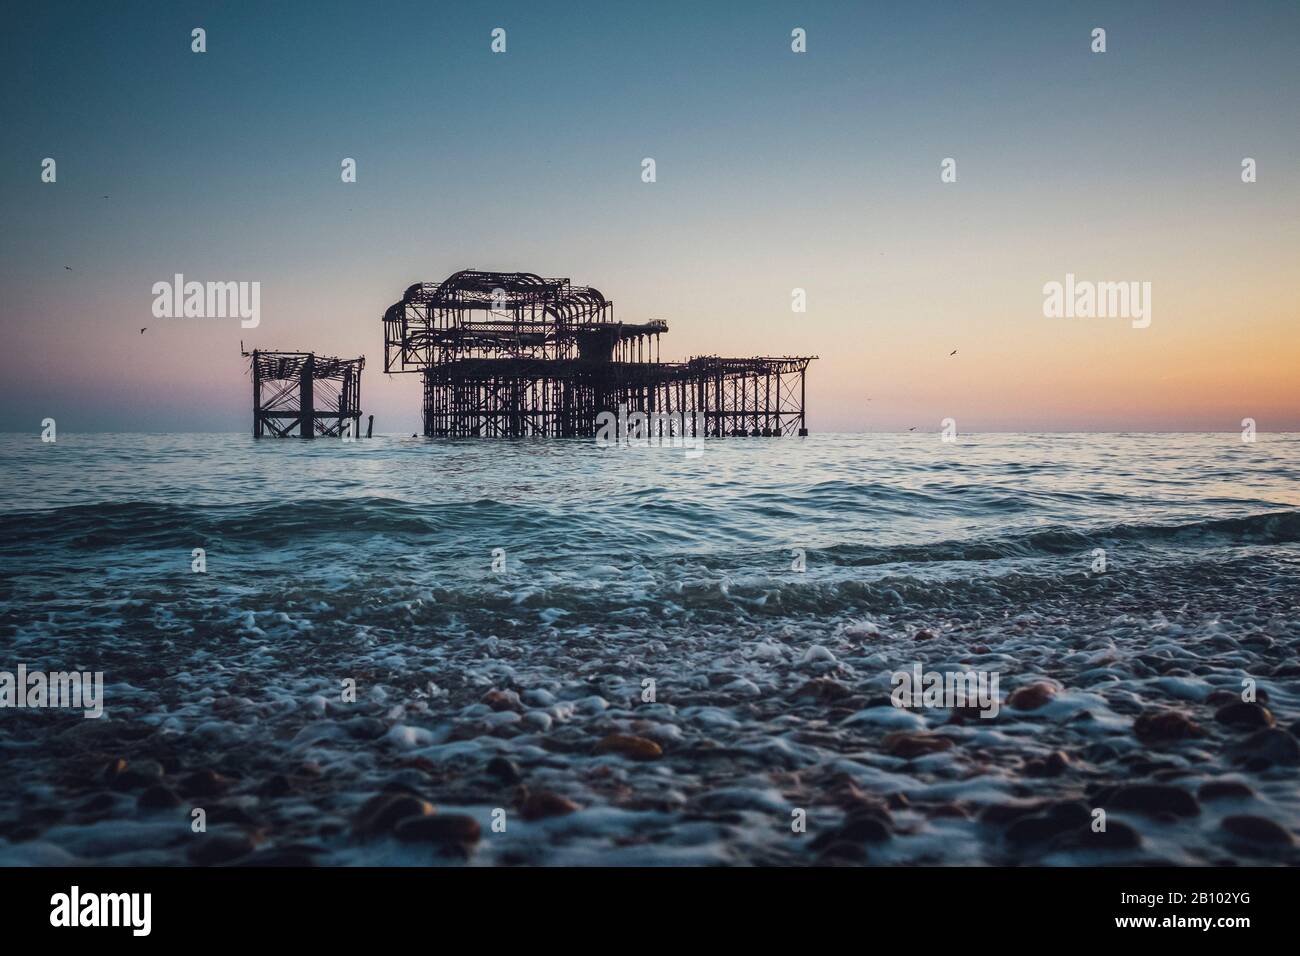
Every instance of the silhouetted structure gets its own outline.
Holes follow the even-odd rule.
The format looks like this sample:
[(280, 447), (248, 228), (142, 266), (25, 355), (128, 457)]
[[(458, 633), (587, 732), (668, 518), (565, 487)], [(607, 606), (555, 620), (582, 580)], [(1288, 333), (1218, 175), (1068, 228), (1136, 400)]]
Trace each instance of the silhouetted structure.
[(693, 358), (685, 362), (660, 362), (658, 337), (669, 329), (662, 320), (631, 324), (614, 321), (613, 304), (594, 288), (572, 286), (568, 279), (469, 270), (458, 272), (439, 284), (416, 283), (384, 314), (385, 372), (421, 372), (424, 379), (424, 435), (431, 436), (521, 437), (526, 436), (593, 437), (598, 414), (626, 405), (628, 412), (683, 414), (690, 435), (698, 411), (707, 437), (805, 435), (805, 370), (813, 357)]
[(364, 358), (344, 359), (316, 355), (309, 352), (272, 352), (255, 350), (243, 354), (251, 357), (250, 368), (253, 380), (254, 436), (288, 437), (296, 431), (300, 437), (343, 436), (346, 424), (352, 437), (358, 437), (360, 416), (359, 391)]

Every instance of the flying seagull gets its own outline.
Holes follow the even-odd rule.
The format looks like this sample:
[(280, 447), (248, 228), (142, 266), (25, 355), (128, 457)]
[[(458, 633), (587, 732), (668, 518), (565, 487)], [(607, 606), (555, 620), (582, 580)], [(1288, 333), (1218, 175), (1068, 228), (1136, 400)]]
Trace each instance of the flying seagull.
[(956, 355), (958, 350), (954, 349), (950, 354), (950, 357)]
[(913, 426), (909, 428), (909, 432), (914, 431), (915, 431), (916, 426)]
[(143, 334), (147, 329), (147, 327), (145, 327), (140, 329), (140, 334)]
[(65, 270), (71, 271), (71, 267), (67, 265), (64, 266)]

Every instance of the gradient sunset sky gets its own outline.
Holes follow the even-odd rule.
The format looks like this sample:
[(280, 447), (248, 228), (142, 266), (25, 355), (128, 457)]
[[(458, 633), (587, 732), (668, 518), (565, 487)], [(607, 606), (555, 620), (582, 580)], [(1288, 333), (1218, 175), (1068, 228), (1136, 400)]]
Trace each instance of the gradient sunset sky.
[[(419, 377), (382, 374), (381, 314), (413, 281), (437, 281), (462, 268), (530, 271), (601, 288), (625, 321), (668, 320), (662, 356), (818, 354), (807, 383), (812, 431), (934, 430), (948, 416), (963, 430), (1238, 430), (1248, 416), (1264, 431), (1300, 430), (1300, 3), (946, 3), (533, 3), (39, 3), (10, 5), (0, 45), (4, 126), (0, 136), (0, 400), (7, 430), (34, 431), (50, 415), (64, 432), (249, 430), (252, 392), (238, 345), (367, 356), (361, 403), (381, 433), (419, 431)], [(154, 319), (152, 286), (178, 272), (190, 279), (261, 282), (261, 327), (246, 331), (236, 319)], [(1042, 286), (1070, 273), (1087, 280), (1151, 282), (1153, 321), (1044, 318)], [(508, 53), (489, 51), (492, 28), (507, 29)], [(42, 158), (58, 160), (58, 183), (40, 182)], [(191, 53), (191, 28), (206, 28), (208, 53)], [(792, 28), (807, 30), (808, 53), (790, 52)], [(342, 158), (357, 159), (358, 182), (340, 182)], [(943, 158), (957, 159), (957, 183), (940, 183)], [(1092, 28), (1106, 28), (1107, 53), (1090, 52)], [(642, 157), (656, 159), (658, 182), (641, 182)], [(1242, 158), (1257, 160), (1258, 182), (1242, 183)], [(791, 312), (793, 288), (807, 290), (808, 312)]]

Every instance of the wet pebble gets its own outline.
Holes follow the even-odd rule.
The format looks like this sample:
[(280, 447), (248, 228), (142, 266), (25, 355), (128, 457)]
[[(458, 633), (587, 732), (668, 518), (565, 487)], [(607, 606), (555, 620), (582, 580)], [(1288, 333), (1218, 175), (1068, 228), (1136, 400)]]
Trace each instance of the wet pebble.
[(1057, 688), (1051, 684), (1044, 681), (1038, 681), (1016, 689), (1007, 699), (1007, 705), (1018, 710), (1035, 710), (1044, 706), (1052, 700), (1057, 694)]
[(359, 835), (370, 836), (392, 831), (397, 824), (411, 817), (426, 816), (434, 813), (434, 807), (428, 802), (408, 793), (400, 792), (385, 792), (376, 795), (367, 800), (357, 812), (354, 822), (354, 829)]
[(1088, 832), (1092, 817), (1087, 806), (1079, 802), (1065, 802), (1049, 806), (1044, 813), (1021, 818), (1012, 823), (1006, 833), (1007, 842), (1015, 846), (1027, 846), (1053, 839), (1066, 834), (1080, 834)]
[(494, 689), (486, 693), (481, 701), (495, 711), (518, 711), (523, 710), (519, 696), (515, 691)]
[(1097, 831), (1089, 830), (1087, 836), (1078, 844), (1083, 848), (1093, 848), (1114, 850), (1138, 848), (1142, 842), (1142, 838), (1136, 829), (1125, 822), (1112, 820), (1107, 823), (1105, 830)]
[(1234, 748), (1234, 753), (1239, 759), (1257, 762), (1262, 768), (1272, 765), (1294, 766), (1300, 763), (1300, 742), (1288, 732), (1279, 728), (1266, 728), (1253, 733)]
[(1198, 790), (1198, 798), (1203, 801), (1222, 799), (1246, 799), (1255, 797), (1253, 789), (1244, 783), (1231, 780), (1218, 780), (1205, 783)]
[(953, 741), (948, 737), (935, 734), (900, 732), (887, 733), (881, 740), (882, 749), (892, 756), (908, 759), (949, 750), (953, 745)]
[(865, 843), (880, 843), (891, 839), (892, 833), (887, 819), (875, 810), (868, 808), (861, 808), (850, 812), (838, 827), (815, 838), (812, 845), (817, 849), (823, 849), (838, 843), (858, 844)]
[(1292, 846), (1296, 840), (1284, 827), (1273, 821), (1263, 817), (1252, 815), (1235, 815), (1226, 817), (1221, 822), (1222, 828), (1237, 837), (1257, 843), (1272, 846)]
[(254, 851), (255, 847), (251, 838), (244, 834), (218, 833), (197, 833), (187, 852), (188, 860), (197, 865), (208, 866), (232, 862), (246, 856)]
[(1266, 707), (1259, 703), (1238, 701), (1222, 707), (1216, 711), (1214, 718), (1217, 722), (1240, 729), (1256, 729), (1273, 726), (1275, 722), (1273, 715)]
[(145, 761), (139, 764), (133, 764), (122, 758), (115, 758), (105, 767), (103, 775), (104, 781), (112, 789), (120, 792), (143, 789), (158, 781), (162, 775), (162, 766), (154, 761)]
[(490, 759), (485, 768), (486, 774), (506, 784), (515, 784), (521, 782), (523, 778), (518, 766), (510, 760), (498, 755)]
[(1130, 784), (1112, 791), (1105, 803), (1111, 808), (1118, 810), (1129, 810), (1150, 815), (1170, 814), (1181, 817), (1194, 816), (1200, 813), (1200, 805), (1192, 794), (1178, 787), (1160, 784)]
[(352, 738), (365, 741), (374, 740), (384, 735), (388, 729), (387, 725), (382, 721), (372, 717), (359, 716), (340, 722), (340, 726)]
[(477, 820), (465, 814), (436, 814), (432, 815), (411, 817), (399, 822), (394, 831), (398, 839), (408, 842), (425, 842), (475, 844), (480, 840), (481, 828)]
[(543, 711), (533, 710), (525, 713), (522, 718), (521, 722), (527, 729), (543, 732), (548, 731), (552, 726), (554, 721), (551, 715)]
[(233, 784), (232, 780), (210, 769), (202, 769), (189, 774), (179, 780), (179, 788), (181, 793), (190, 797), (204, 797), (218, 795), (227, 791)]
[(581, 808), (568, 798), (550, 791), (539, 791), (527, 794), (520, 806), (520, 812), (525, 820), (533, 821), (551, 817), (566, 815), (576, 811)]
[(838, 682), (828, 678), (816, 678), (806, 682), (793, 693), (796, 698), (805, 697), (824, 701), (839, 700), (851, 696), (851, 692), (849, 688)]
[(1070, 768), (1070, 760), (1064, 752), (1058, 750), (1042, 758), (1033, 758), (1026, 762), (1024, 771), (1028, 776), (1039, 777), (1051, 777), (1058, 776)]
[(1140, 714), (1134, 722), (1134, 734), (1145, 743), (1161, 743), (1201, 737), (1205, 736), (1205, 731), (1187, 715), (1179, 711), (1167, 710), (1163, 711), (1148, 711)]
[(833, 669), (838, 666), (838, 660), (830, 650), (823, 645), (815, 644), (807, 649), (800, 661), (801, 666), (818, 670), (824, 670)]
[(662, 756), (663, 750), (658, 743), (643, 737), (621, 734), (609, 734), (596, 744), (593, 752), (598, 755), (614, 753), (632, 760), (652, 760)]

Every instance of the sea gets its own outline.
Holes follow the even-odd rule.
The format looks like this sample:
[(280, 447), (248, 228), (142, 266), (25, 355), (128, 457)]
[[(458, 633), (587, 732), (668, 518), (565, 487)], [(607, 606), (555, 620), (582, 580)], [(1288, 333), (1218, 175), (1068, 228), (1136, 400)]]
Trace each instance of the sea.
[[(256, 439), (244, 434), (62, 434), (0, 434), (0, 671), (101, 673), (103, 715), (53, 706), (0, 707), (0, 864), (734, 865), (1296, 863), (1300, 818), (1300, 434), (1175, 434), (866, 434), (705, 440), (699, 448), (603, 446), (584, 440)], [(903, 671), (997, 675), (1001, 710), (984, 718), (953, 702), (900, 707), (890, 694)]]

